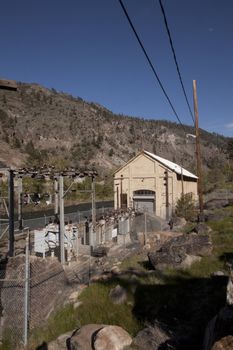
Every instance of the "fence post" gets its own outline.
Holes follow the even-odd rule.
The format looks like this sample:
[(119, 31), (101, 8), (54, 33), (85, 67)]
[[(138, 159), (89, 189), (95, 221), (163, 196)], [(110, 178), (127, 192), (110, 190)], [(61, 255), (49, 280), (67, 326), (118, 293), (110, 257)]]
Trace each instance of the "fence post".
[(90, 233), (89, 238), (90, 236), (90, 240), (89, 242), (91, 249), (91, 253), (93, 249), (93, 248), (96, 244), (96, 230), (95, 232), (92, 224), (91, 224), (89, 228)]
[(25, 282), (24, 301), (24, 346), (27, 346), (28, 336), (28, 331), (29, 311), (29, 287), (30, 269), (29, 250), (29, 232), (26, 238), (25, 258)]
[(44, 215), (44, 221), (45, 227), (47, 224), (47, 218), (45, 213)]

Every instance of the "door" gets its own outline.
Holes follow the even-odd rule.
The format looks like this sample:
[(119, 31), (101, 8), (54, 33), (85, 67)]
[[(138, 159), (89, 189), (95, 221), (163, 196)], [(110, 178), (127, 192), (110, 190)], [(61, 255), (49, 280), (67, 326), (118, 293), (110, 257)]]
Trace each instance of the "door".
[(134, 191), (133, 200), (134, 204), (134, 208), (143, 212), (146, 211), (150, 213), (154, 213), (155, 211), (155, 192), (150, 190), (136, 190), (138, 191)]

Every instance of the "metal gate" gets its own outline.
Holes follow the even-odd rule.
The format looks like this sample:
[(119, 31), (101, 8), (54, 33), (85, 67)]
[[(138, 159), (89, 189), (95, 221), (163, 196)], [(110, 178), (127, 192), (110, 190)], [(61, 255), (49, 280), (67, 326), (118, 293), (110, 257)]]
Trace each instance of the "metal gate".
[(138, 191), (134, 191), (133, 200), (135, 210), (136, 209), (144, 212), (145, 211), (152, 213), (156, 212), (155, 211), (155, 192), (150, 190), (136, 190)]

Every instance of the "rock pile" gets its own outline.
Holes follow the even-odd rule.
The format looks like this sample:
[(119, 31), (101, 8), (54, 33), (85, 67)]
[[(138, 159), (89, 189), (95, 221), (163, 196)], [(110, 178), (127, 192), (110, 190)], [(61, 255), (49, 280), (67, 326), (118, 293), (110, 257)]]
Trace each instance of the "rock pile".
[(52, 342), (47, 345), (47, 350), (65, 350), (67, 349), (74, 350), (122, 350), (126, 347), (131, 345), (132, 339), (128, 333), (122, 328), (118, 326), (107, 325), (99, 324), (90, 324), (83, 326), (79, 329), (61, 336), (55, 341)]
[(155, 232), (147, 232), (146, 236), (144, 232), (138, 232), (137, 235), (138, 240), (141, 246), (143, 246), (143, 251), (157, 250), (161, 248), (164, 243), (172, 238), (182, 235), (183, 234), (179, 232), (167, 231), (157, 231)]
[(158, 270), (163, 270), (164, 268), (171, 267), (175, 268), (180, 267), (186, 267), (184, 263), (187, 259), (190, 265), (190, 259), (187, 257), (199, 256), (207, 256), (211, 254), (212, 248), (212, 243), (208, 235), (186, 234), (180, 236), (175, 237), (164, 243), (160, 249), (154, 252), (150, 252), (148, 255), (149, 260), (153, 267)]
[(165, 350), (171, 349), (175, 350), (177, 348), (176, 345), (176, 341), (174, 335), (158, 323), (157, 324), (148, 326), (139, 332), (133, 340), (132, 346), (136, 346), (136, 349), (145, 350), (153, 349), (154, 350), (164, 349)]
[(209, 323), (206, 329), (204, 344), (203, 350), (218, 350), (222, 349), (227, 350), (232, 350), (233, 348), (233, 307), (228, 305), (223, 308), (220, 311)]
[(233, 271), (231, 271), (227, 287), (226, 306), (222, 308), (216, 316), (211, 320), (207, 326), (206, 330), (205, 335), (203, 350), (233, 350)]
[(55, 340), (45, 345), (45, 348), (41, 348), (39, 349), (54, 350), (117, 350), (130, 349), (147, 350), (151, 349), (155, 350), (164, 349), (162, 350), (178, 349), (178, 342), (174, 334), (168, 330), (166, 326), (157, 322), (153, 325), (149, 325), (138, 333), (135, 338), (132, 339), (128, 333), (122, 328), (116, 325), (90, 324), (83, 326), (80, 329), (69, 332), (60, 336)]
[(109, 294), (110, 299), (111, 299), (114, 304), (122, 304), (126, 302), (127, 300), (127, 293), (125, 289), (122, 286), (118, 285), (115, 288), (111, 289), (110, 293)]
[(178, 217), (173, 217), (173, 231), (180, 232), (186, 224), (187, 223), (185, 219), (186, 218)]

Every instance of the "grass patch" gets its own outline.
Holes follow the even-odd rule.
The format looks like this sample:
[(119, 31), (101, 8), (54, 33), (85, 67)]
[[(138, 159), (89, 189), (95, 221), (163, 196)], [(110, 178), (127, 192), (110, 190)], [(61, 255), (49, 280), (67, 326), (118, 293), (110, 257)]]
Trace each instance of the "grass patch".
[(45, 326), (33, 330), (31, 334), (29, 343), (28, 350), (34, 350), (39, 345), (43, 343), (47, 343), (55, 339), (62, 334), (90, 323), (113, 325), (118, 325), (127, 330), (133, 337), (142, 327), (141, 323), (132, 315), (133, 303), (132, 292), (128, 289), (128, 302), (121, 305), (116, 305), (112, 303), (108, 295), (109, 295), (110, 289), (117, 285), (117, 281), (108, 281), (106, 284), (99, 283), (95, 283), (88, 288), (84, 290), (79, 299), (84, 303), (76, 309), (70, 304), (66, 306), (50, 316)]
[(55, 339), (60, 335), (67, 332), (79, 327), (77, 315), (77, 310), (74, 310), (73, 305), (69, 304), (52, 314), (51, 315), (45, 325), (36, 329), (32, 330), (30, 335), (29, 340), (28, 350), (34, 350), (39, 345), (43, 343), (47, 343)]
[(190, 232), (195, 228), (196, 224), (197, 223), (190, 222), (186, 223), (187, 224), (183, 227), (182, 232), (184, 233), (188, 233)]
[(131, 335), (135, 335), (142, 327), (139, 321), (132, 315), (133, 301), (132, 294), (128, 288), (128, 302), (124, 304), (118, 305), (112, 303), (109, 297), (109, 293), (111, 288), (116, 285), (111, 283), (103, 284), (97, 283), (92, 285), (82, 293), (80, 299), (83, 303), (78, 310), (78, 316), (81, 326), (90, 323), (100, 323), (120, 326), (127, 330)]
[(134, 255), (127, 258), (121, 263), (120, 268), (123, 270), (132, 269), (136, 269), (140, 271), (145, 271), (146, 268), (147, 270), (148, 260), (147, 255), (142, 253), (140, 254)]
[(4, 329), (2, 336), (2, 343), (0, 346), (0, 350), (15, 350), (21, 348), (22, 348), (23, 342), (23, 328), (19, 326), (17, 327), (12, 328), (10, 324), (9, 328)]

